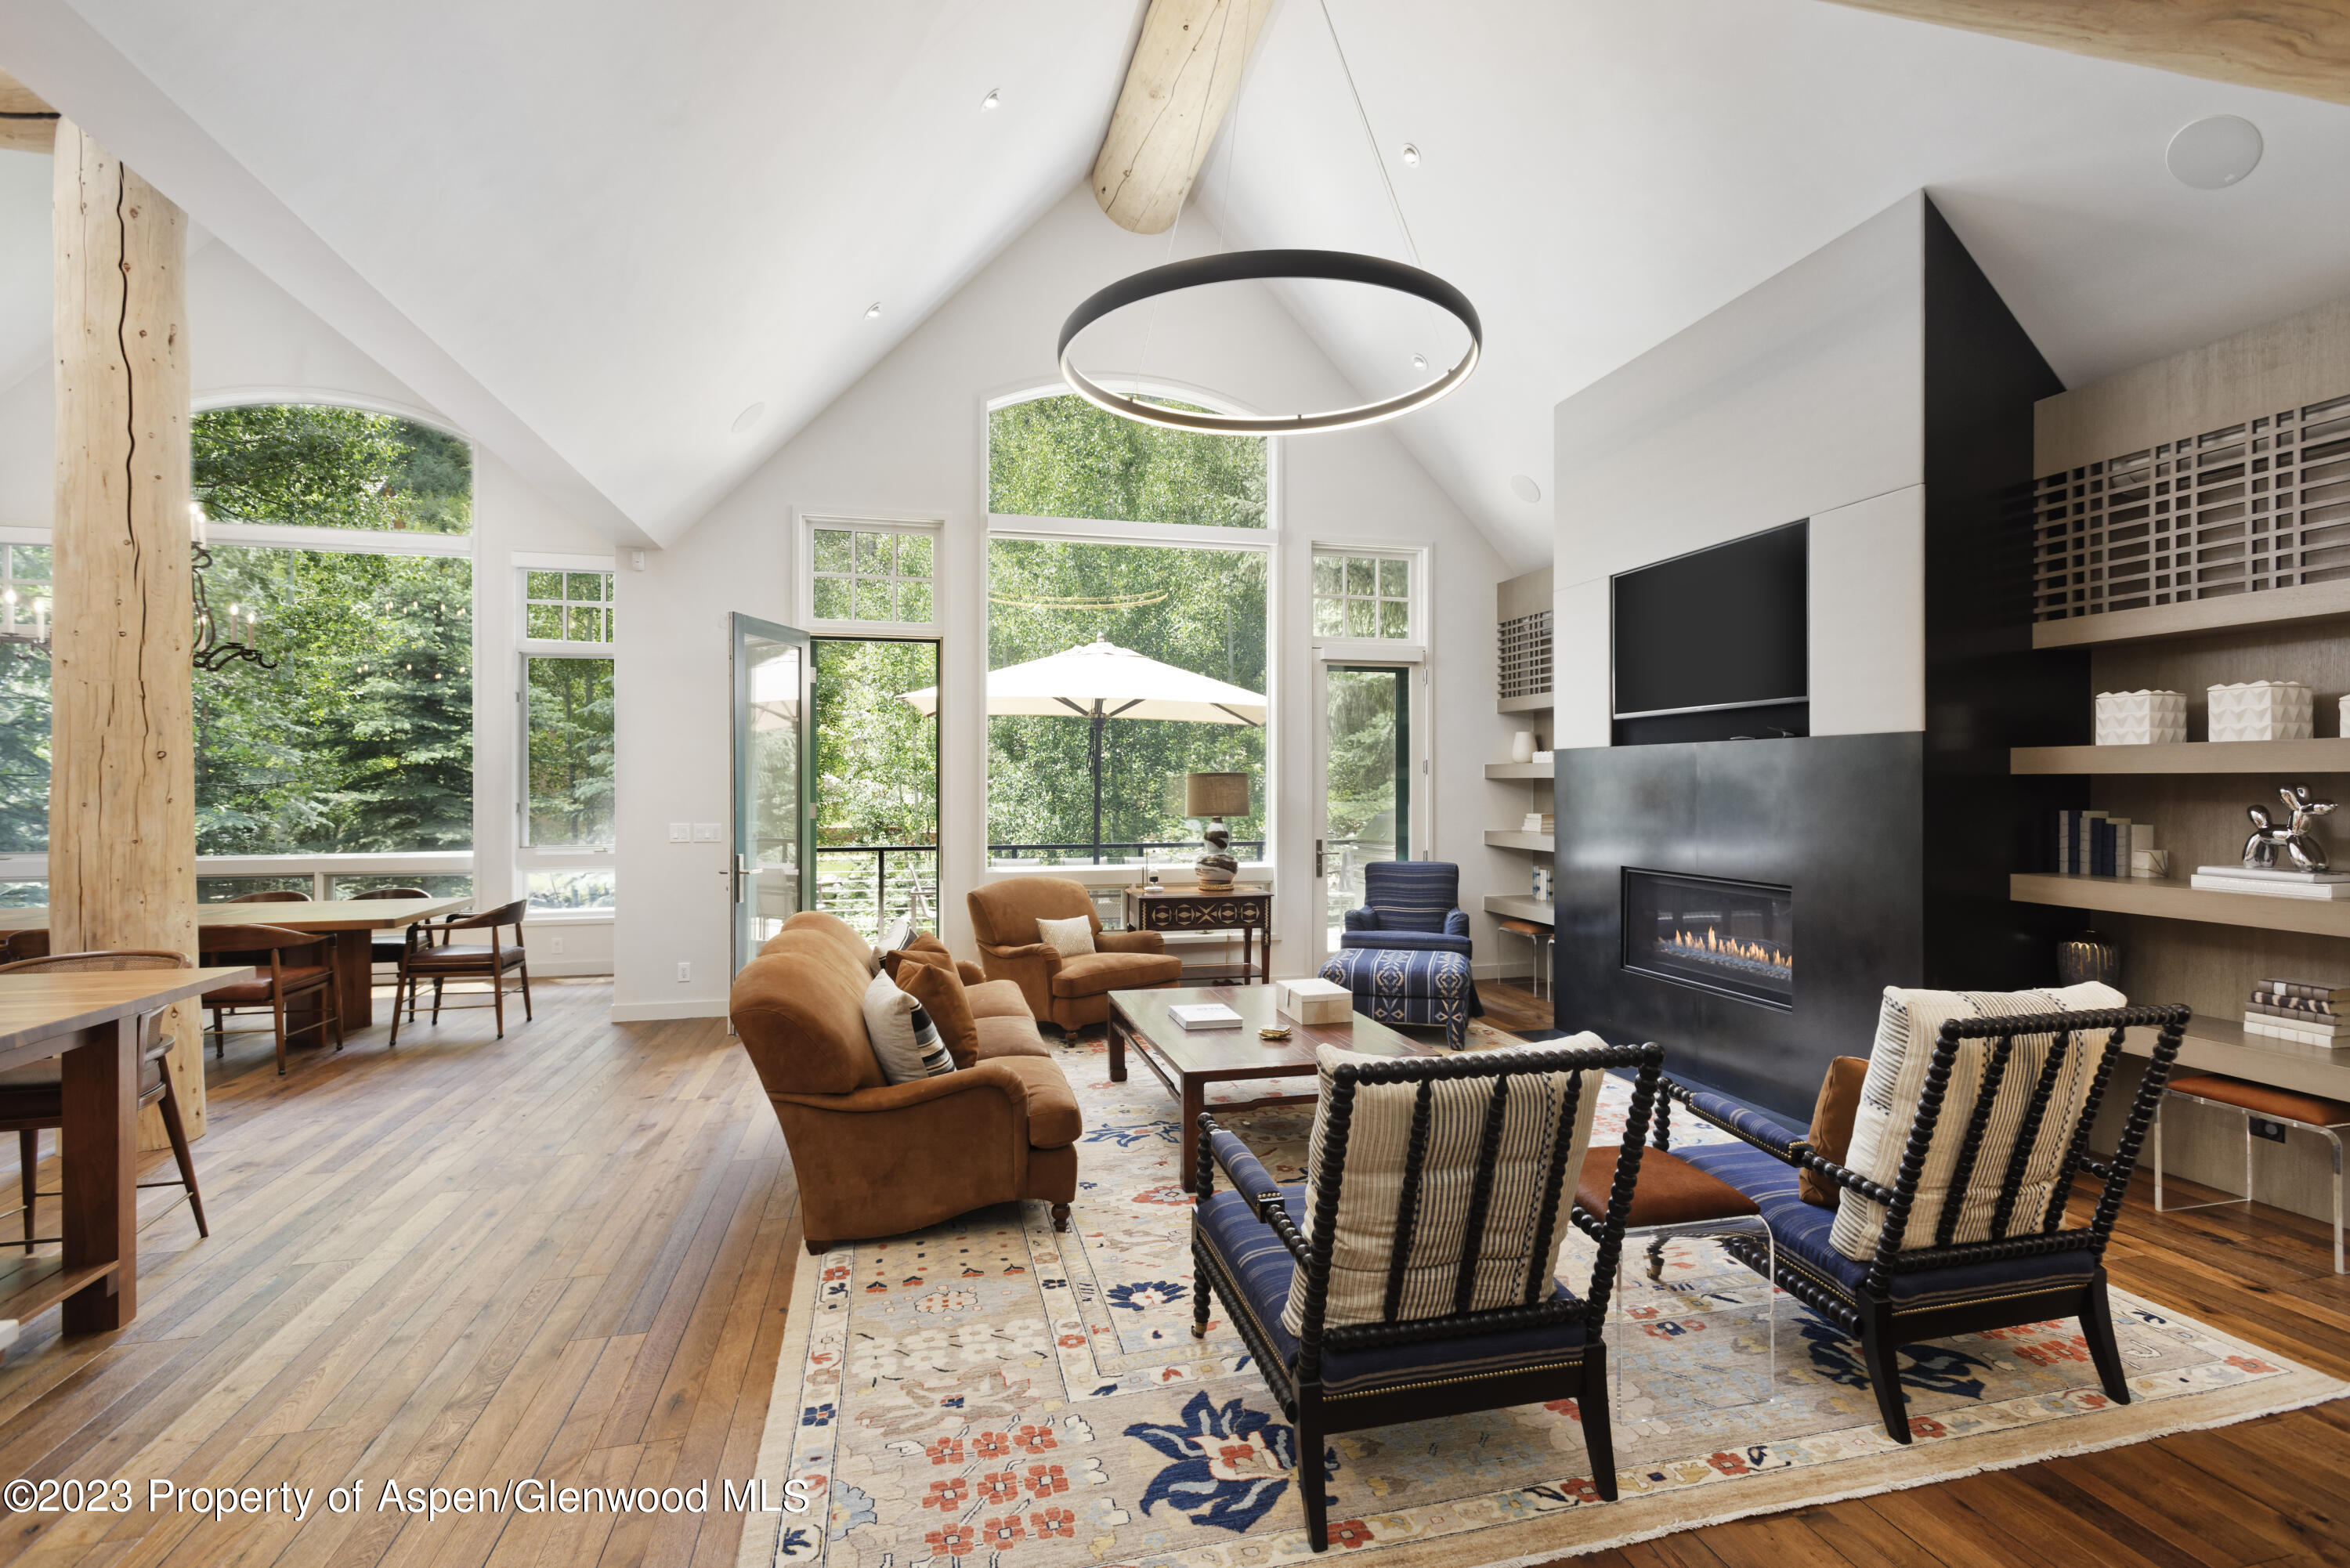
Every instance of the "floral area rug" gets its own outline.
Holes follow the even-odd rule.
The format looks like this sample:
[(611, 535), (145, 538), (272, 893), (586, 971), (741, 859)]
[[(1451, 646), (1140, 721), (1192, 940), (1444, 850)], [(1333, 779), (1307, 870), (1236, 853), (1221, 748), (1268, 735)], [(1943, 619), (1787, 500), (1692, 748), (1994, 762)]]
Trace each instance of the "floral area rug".
[[(1191, 1337), (1191, 1197), (1180, 1187), (1177, 1107), (1144, 1067), (1114, 1085), (1098, 1040), (1057, 1047), (1087, 1123), (1071, 1231), (1056, 1235), (1044, 1203), (996, 1207), (914, 1235), (803, 1256), (759, 1467), (774, 1495), (795, 1479), (812, 1508), (750, 1518), (740, 1563), (872, 1568), (1019, 1568), (1158, 1563), (1239, 1568), (1308, 1558), (1291, 1429), (1219, 1303), (1206, 1340)], [(1325, 1453), (1332, 1543), (1397, 1567), (1541, 1562), (1749, 1514), (1821, 1503), (2299, 1407), (2350, 1393), (2349, 1387), (2117, 1290), (2112, 1297), (2134, 1402), (2116, 1407), (2101, 1392), (2076, 1323), (2067, 1320), (1911, 1346), (1903, 1353), (1913, 1444), (1887, 1439), (1853, 1342), (1701, 1239), (1669, 1243), (1655, 1283), (1635, 1243), (1608, 1328), (1620, 1501), (1603, 1503), (1593, 1487), (1575, 1402), (1524, 1407), (1333, 1437)], [(1312, 1107), (1241, 1113), (1230, 1122), (1281, 1181), (1300, 1179)], [(1629, 1086), (1610, 1079), (1594, 1141), (1620, 1141)], [(1577, 1232), (1562, 1254), (1561, 1274), (1580, 1293), (1588, 1286), (1592, 1248)], [(1725, 1137), (1676, 1118), (1678, 1143)], [(1511, 1038), (1480, 1024), (1471, 1050)], [(1268, 1092), (1268, 1085), (1231, 1085), (1226, 1102)]]

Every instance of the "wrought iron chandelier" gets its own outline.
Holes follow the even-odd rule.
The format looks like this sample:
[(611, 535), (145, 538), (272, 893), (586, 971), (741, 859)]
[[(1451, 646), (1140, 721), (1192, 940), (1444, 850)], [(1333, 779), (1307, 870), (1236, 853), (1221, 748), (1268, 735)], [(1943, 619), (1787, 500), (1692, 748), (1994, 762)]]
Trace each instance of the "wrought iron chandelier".
[(214, 672), (239, 662), (250, 663), (265, 671), (278, 667), (278, 661), (265, 656), (256, 645), (256, 615), (234, 603), (229, 609), (226, 634), (224, 638), (209, 602), (204, 574), (214, 564), (209, 553), (206, 518), (200, 503), (191, 503), (191, 580), (194, 616), (192, 661), (194, 668)]
[[(1377, 141), (1326, 0), (1319, 0), (1326, 24), (1373, 159), (1413, 265), (1358, 253), (1305, 249), (1271, 249), (1227, 253), (1163, 265), (1119, 280), (1087, 297), (1064, 322), (1055, 352), (1062, 378), (1076, 395), (1115, 415), (1162, 428), (1227, 434), (1281, 434), (1348, 429), (1381, 422), (1425, 406), (1450, 393), (1471, 374), (1482, 352), (1482, 323), (1472, 305), (1458, 287), (1419, 267), (1417, 247)], [(1342, 282), (1367, 285), (1417, 297), (1450, 314), (1468, 332), (1468, 348), (1452, 368), (1399, 396), (1333, 410), (1274, 416), (1230, 415), (1170, 407), (1112, 391), (1078, 369), (1072, 356), (1075, 340), (1087, 327), (1120, 308), (1183, 290), (1221, 282), (1284, 279)], [(1182, 214), (1179, 205), (1168, 243), (1171, 254)], [(1407, 156), (1417, 162), (1417, 149), (1407, 149)]]

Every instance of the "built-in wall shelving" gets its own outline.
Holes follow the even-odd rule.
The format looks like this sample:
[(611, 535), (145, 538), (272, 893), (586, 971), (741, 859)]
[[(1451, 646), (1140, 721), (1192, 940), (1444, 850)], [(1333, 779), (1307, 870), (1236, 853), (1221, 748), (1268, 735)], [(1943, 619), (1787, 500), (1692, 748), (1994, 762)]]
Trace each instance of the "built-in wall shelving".
[[(2258, 1081), (2292, 1091), (2350, 1100), (2350, 1048), (2311, 1045), (2246, 1033), (2240, 1025), (2221, 1020), (2197, 1017), (2188, 1026), (2177, 1061), (2178, 1069), (2215, 1073)], [(2158, 1033), (2152, 1029), (2133, 1029), (2126, 1033), (2124, 1051), (2141, 1057), (2149, 1056)]]
[(1527, 896), (1488, 895), (1483, 902), (1486, 912), (1499, 916), (1522, 919), (1547, 926), (1555, 926), (1555, 904)]
[(1554, 836), (1520, 831), (1500, 830), (1486, 830), (1484, 837), (1487, 846), (1493, 847), (1524, 850), (1545, 854), (1555, 853), (1555, 840)]
[(1485, 776), (1490, 780), (1513, 781), (1533, 781), (1550, 780), (1555, 777), (1554, 762), (1548, 758), (1527, 763), (1490, 763), (1485, 765)]
[(2034, 649), (2069, 648), (2223, 632), (2248, 627), (2260, 627), (2350, 615), (2350, 581), (2292, 587), (2037, 622), (2032, 629)]
[(1546, 691), (1497, 699), (1497, 711), (1503, 715), (1519, 715), (1551, 712), (1554, 705), (1554, 693)]
[(2011, 896), (2020, 901), (2090, 910), (2335, 937), (2350, 937), (2350, 900), (2327, 900), (2195, 889), (2184, 879), (2025, 872), (2011, 876)]
[(2350, 773), (2350, 739), (2328, 738), (2291, 741), (2054, 746), (2014, 748), (2011, 752), (2011, 774), (2230, 774), (2276, 772)]

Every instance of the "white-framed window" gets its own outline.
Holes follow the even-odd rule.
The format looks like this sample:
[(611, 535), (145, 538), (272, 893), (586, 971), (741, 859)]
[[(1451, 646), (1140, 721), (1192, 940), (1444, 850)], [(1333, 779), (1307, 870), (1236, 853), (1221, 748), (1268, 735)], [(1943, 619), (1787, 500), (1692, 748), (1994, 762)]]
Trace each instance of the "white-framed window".
[(1317, 545), (1312, 555), (1312, 635), (1316, 641), (1388, 641), (1413, 644), (1422, 642), (1419, 625), (1419, 551)]
[(902, 636), (936, 632), (940, 621), (936, 583), (941, 529), (941, 520), (806, 514), (802, 517), (803, 580), (808, 584), (804, 623), (813, 629)]
[[(1225, 817), (1238, 859), (1255, 864), (1273, 859), (1272, 634), (1278, 523), (1274, 470), (1278, 444), (1269, 439), (1162, 431), (1109, 415), (1056, 388), (995, 400), (985, 409), (989, 671), (1064, 657), (1133, 676), (1133, 690), (1105, 689), (1097, 726), (1087, 692), (1045, 692), (1061, 704), (988, 717), (988, 863), (996, 871), (1161, 863), (1185, 867), (1200, 853), (1202, 822), (1186, 816), (1185, 779), (1191, 774), (1243, 774), (1249, 780), (1250, 810)], [(1197, 689), (1196, 716), (1132, 714), (1137, 701), (1167, 684)], [(1197, 391), (1161, 389), (1167, 400), (1206, 406)]]
[(616, 575), (607, 564), (589, 558), (528, 557), (516, 559), (514, 575), (518, 598), (517, 868), (535, 916), (608, 911), (614, 907), (616, 623), (614, 607)]

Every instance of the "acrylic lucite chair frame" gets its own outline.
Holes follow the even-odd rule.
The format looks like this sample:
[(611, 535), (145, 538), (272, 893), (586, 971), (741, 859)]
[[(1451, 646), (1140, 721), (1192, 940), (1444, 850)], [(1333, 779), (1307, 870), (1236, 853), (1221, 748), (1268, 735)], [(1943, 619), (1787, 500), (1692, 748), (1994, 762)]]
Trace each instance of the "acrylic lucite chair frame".
[[(1888, 1437), (1904, 1445), (1911, 1440), (1897, 1355), (1901, 1345), (2076, 1316), (2105, 1394), (2118, 1405), (2131, 1397), (2112, 1324), (2103, 1256), (2191, 1013), (2182, 1005), (1946, 1021), (1939, 1032), (1893, 1186), (1884, 1187), (1818, 1154), (1803, 1137), (1780, 1145), (1757, 1134), (1752, 1120), (1716, 1096), (1667, 1080), (1663, 1092), (1740, 1141), (1886, 1207), (1885, 1222), (1860, 1288), (1847, 1293), (1789, 1265), (1790, 1249), (1781, 1245), (1774, 1283), (1843, 1331), (1856, 1335)], [(2029, 1101), (2012, 1154), (1998, 1180), (1992, 1232), (2007, 1231), (2030, 1155), (2065, 1056), (2102, 1032), (2105, 1036), (2073, 1136), (2035, 1234), (1958, 1243), (1953, 1234), (2015, 1038), (2048, 1034), (2054, 1042)], [(1895, 1276), (2072, 1252), (2090, 1253), (2089, 1272), (2021, 1290), (2014, 1280), (1985, 1286), (1981, 1296), (1904, 1310), (1892, 1296)], [(1967, 1130), (1931, 1247), (1901, 1246), (1936, 1130), (1946, 1111), (1967, 1116)], [(2158, 1030), (2111, 1161), (2091, 1158), (2087, 1141), (2128, 1028)], [(1970, 1106), (1945, 1106), (1959, 1050), (1968, 1040), (1994, 1043)], [(2083, 1174), (2104, 1183), (2089, 1225), (2062, 1229), (2073, 1184)], [(1751, 1241), (1733, 1238), (1723, 1246), (1750, 1269), (1773, 1278)]]
[(2245, 1206), (2248, 1210), (2255, 1204), (2253, 1120), (2258, 1119), (2316, 1135), (2328, 1140), (2331, 1147), (2333, 1266), (2335, 1274), (2345, 1273), (2345, 1165), (2343, 1134), (2350, 1131), (2350, 1122), (2323, 1124), (2310, 1122), (2166, 1086), (2164, 1102), (2175, 1098), (2242, 1116), (2245, 1139), (2244, 1193), (2241, 1197), (2194, 1203), (2165, 1203), (2165, 1168), (2163, 1154), (2163, 1123), (2158, 1108), (2153, 1128), (2153, 1200), (2155, 1211), (2168, 1213), (2218, 1207)]
[[(1566, 1398), (1575, 1398), (1595, 1488), (1605, 1501), (1617, 1497), (1604, 1331), (1650, 1110), (1661, 1083), (1662, 1048), (1647, 1044), (1406, 1058), (1336, 1068), (1322, 1126), (1324, 1169), (1309, 1173), (1306, 1189), (1314, 1206), (1314, 1241), (1308, 1242), (1288, 1214), (1285, 1197), (1237, 1137), (1201, 1114), (1196, 1196), (1202, 1208), (1213, 1195), (1214, 1173), (1221, 1167), (1255, 1218), (1272, 1231), (1308, 1279), (1295, 1365), (1284, 1363), (1243, 1303), (1245, 1298), (1193, 1215), (1194, 1337), (1205, 1337), (1214, 1293), (1225, 1297), (1231, 1319), (1295, 1430), (1297, 1480), (1313, 1552), (1328, 1547), (1324, 1440), (1332, 1434)], [(1564, 1237), (1550, 1231), (1565, 1188), (1568, 1137), (1559, 1137), (1544, 1179), (1542, 1223), (1519, 1303), (1406, 1321), (1392, 1321), (1413, 1239), (1418, 1191), (1427, 1153), (1428, 1091), (1420, 1092), (1407, 1156), (1387, 1301), (1391, 1321), (1328, 1325), (1324, 1322), (1353, 1102), (1358, 1084), (1428, 1084), (1441, 1078), (1579, 1074), (1595, 1069), (1634, 1071), (1632, 1098), (1606, 1215), (1594, 1217), (1569, 1204), (1569, 1220), (1598, 1246), (1586, 1293), (1559, 1296), (1554, 1260)], [(1399, 1369), (1399, 1384), (1326, 1395), (1321, 1377), (1324, 1355), (1574, 1325), (1583, 1336), (1553, 1364), (1472, 1377), (1415, 1383), (1409, 1369)], [(1499, 1162), (1504, 1087), (1490, 1102), (1465, 1231), (1482, 1235), (1493, 1171)], [(1464, 1248), (1455, 1288), (1456, 1301), (1465, 1303), (1479, 1254)], [(1562, 1114), (1571, 1127), (1582, 1088), (1575, 1076)]]

